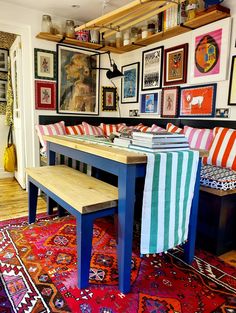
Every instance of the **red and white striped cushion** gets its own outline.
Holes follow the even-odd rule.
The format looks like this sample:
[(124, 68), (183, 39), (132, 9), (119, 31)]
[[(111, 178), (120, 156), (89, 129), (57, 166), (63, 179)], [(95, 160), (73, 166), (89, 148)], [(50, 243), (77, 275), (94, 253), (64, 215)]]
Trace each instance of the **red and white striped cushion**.
[(40, 142), (42, 146), (41, 152), (46, 152), (46, 142), (43, 138), (44, 135), (64, 135), (66, 134), (65, 127), (65, 123), (64, 121), (60, 121), (60, 122), (54, 124), (42, 125), (37, 125), (35, 126)]
[(134, 130), (138, 130), (142, 132), (144, 132), (151, 131), (151, 127), (143, 125), (141, 122), (140, 124), (136, 125), (135, 127), (134, 125)]
[(121, 131), (119, 130), (126, 126), (126, 124), (125, 123), (115, 124), (106, 124), (102, 123), (101, 122), (100, 127), (103, 131), (105, 135), (105, 136), (109, 136), (109, 135), (114, 132)]
[(153, 124), (151, 128), (151, 132), (158, 132), (167, 131), (165, 129), (155, 124)]
[(196, 149), (200, 149), (209, 150), (213, 140), (213, 130), (211, 129), (205, 129), (193, 128), (188, 126), (184, 126), (184, 133), (186, 138), (187, 136), (190, 147)]
[(220, 127), (216, 127), (213, 129), (213, 133), (214, 139), (211, 146), (208, 157), (203, 158), (203, 163), (205, 164), (209, 164), (226, 168), (229, 168), (233, 170), (236, 170), (236, 130), (227, 128)]
[(66, 134), (71, 135), (83, 135), (84, 133), (84, 129), (82, 124), (78, 124), (80, 125), (69, 126), (65, 126), (65, 128)]
[(183, 129), (178, 127), (171, 123), (167, 123), (166, 128), (167, 131), (173, 133), (183, 133)]
[(84, 134), (87, 135), (100, 136), (104, 136), (104, 133), (101, 127), (97, 126), (91, 125), (85, 122), (82, 122), (82, 123), (84, 130)]

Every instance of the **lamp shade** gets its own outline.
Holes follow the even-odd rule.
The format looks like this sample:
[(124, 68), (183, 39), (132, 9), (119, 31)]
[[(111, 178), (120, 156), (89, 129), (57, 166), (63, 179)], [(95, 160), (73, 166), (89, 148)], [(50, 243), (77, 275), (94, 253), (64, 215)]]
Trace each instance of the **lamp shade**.
[(120, 78), (124, 76), (121, 71), (119, 71), (116, 64), (114, 63), (112, 64), (113, 70), (114, 71), (108, 70), (106, 74), (106, 75), (108, 79)]

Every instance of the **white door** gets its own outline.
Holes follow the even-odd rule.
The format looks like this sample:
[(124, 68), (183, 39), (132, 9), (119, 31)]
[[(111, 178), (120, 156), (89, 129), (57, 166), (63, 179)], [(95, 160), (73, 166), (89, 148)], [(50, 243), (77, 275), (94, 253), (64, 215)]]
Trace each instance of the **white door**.
[(16, 147), (17, 157), (17, 169), (15, 172), (15, 177), (23, 189), (25, 186), (25, 171), (24, 173), (25, 165), (25, 152), (24, 129), (24, 116), (23, 112), (22, 89), (22, 60), (21, 41), (21, 37), (17, 35), (16, 39), (10, 49), (11, 68), (12, 80), (12, 85), (14, 100), (13, 112), (14, 126), (14, 142)]

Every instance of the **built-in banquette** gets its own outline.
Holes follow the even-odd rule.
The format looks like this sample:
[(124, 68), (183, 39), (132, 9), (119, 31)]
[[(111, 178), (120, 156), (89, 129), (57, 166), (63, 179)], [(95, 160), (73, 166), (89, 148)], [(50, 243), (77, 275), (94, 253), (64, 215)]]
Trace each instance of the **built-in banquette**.
[[(208, 169), (202, 174), (201, 187), (199, 202), (198, 224), (197, 231), (197, 246), (218, 255), (230, 250), (236, 248), (236, 176), (234, 171), (232, 176), (232, 172), (225, 178), (222, 176), (226, 174), (218, 171), (222, 170), (218, 166), (212, 177), (208, 178)], [(172, 118), (172, 119), (161, 118), (155, 119), (151, 118), (147, 119), (138, 117), (132, 118), (101, 117), (89, 116), (67, 116), (63, 115), (51, 116), (41, 115), (39, 118), (39, 124), (44, 125), (56, 123), (63, 120), (67, 126), (79, 125), (84, 121), (89, 124), (98, 126), (102, 123), (107, 124), (117, 124), (124, 123), (128, 126), (142, 124), (150, 127), (154, 124), (166, 129), (167, 123), (171, 123), (179, 128), (183, 129), (187, 126), (200, 129), (213, 129), (216, 127), (222, 127), (232, 129), (236, 129), (236, 121), (228, 120), (204, 120)]]

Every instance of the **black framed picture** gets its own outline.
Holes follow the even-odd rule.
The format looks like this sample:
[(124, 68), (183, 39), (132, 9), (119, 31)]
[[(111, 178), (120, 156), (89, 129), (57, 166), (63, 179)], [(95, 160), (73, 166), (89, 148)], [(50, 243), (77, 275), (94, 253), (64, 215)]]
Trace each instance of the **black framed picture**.
[(230, 76), (229, 91), (228, 101), (228, 105), (236, 105), (236, 55), (232, 57), (231, 72)]
[(117, 94), (117, 88), (113, 87), (102, 87), (102, 111), (116, 111), (117, 109), (117, 99), (118, 101)]
[(34, 51), (35, 74), (36, 79), (52, 80), (56, 80), (56, 52), (48, 50), (46, 50), (35, 48)]
[(7, 80), (0, 80), (0, 102), (6, 102), (7, 100)]
[(84, 114), (98, 115), (99, 109), (99, 70), (93, 68), (99, 68), (100, 59), (98, 55), (94, 55), (94, 51), (80, 48), (74, 48), (70, 46), (61, 45), (57, 45), (58, 67), (57, 102), (57, 113)]
[(136, 62), (128, 65), (122, 66), (121, 70), (124, 76), (121, 81), (121, 103), (134, 103), (138, 102), (139, 94), (139, 74), (140, 62)]
[(0, 51), (0, 72), (7, 72), (8, 70), (8, 50), (6, 49), (1, 48)]
[(163, 52), (164, 48), (165, 47), (162, 46), (142, 52), (142, 90), (148, 90), (157, 89), (161, 88), (162, 84), (163, 59)]

